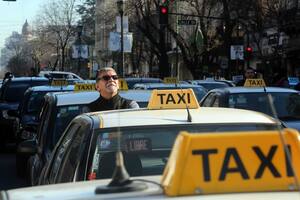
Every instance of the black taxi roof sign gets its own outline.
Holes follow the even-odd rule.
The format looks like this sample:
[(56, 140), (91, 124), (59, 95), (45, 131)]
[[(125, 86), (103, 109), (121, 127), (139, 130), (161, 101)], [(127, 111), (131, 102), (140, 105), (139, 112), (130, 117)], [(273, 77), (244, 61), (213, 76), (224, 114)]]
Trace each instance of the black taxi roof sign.
[[(175, 142), (167, 164), (164, 171), (161, 183), (166, 194), (170, 196), (192, 195), (201, 194), (247, 192), (280, 191), (296, 190), (297, 188), (293, 174), (294, 172), (299, 179), (300, 175), (300, 148), (298, 136), (298, 131), (291, 129), (283, 129), (283, 135), (287, 142), (287, 146), (291, 154), (292, 165), (288, 162), (287, 155), (284, 150), (278, 131), (250, 131), (240, 132), (212, 133), (191, 134), (186, 132), (180, 133)], [(290, 167), (293, 166), (295, 171)]]
[(118, 79), (119, 83), (119, 90), (126, 90), (124, 91), (128, 90), (128, 85), (125, 79)]
[(184, 109), (186, 108), (195, 109), (199, 108), (199, 105), (195, 95), (192, 89), (173, 89), (175, 90), (169, 89), (171, 90), (153, 90), (148, 104), (148, 109)]
[(263, 79), (246, 79), (244, 85), (244, 87), (266, 87), (266, 85)]
[(76, 83), (74, 86), (74, 91), (78, 92), (81, 91), (94, 91), (96, 90), (95, 85), (96, 84), (90, 84)]
[(65, 79), (52, 79), (51, 84), (51, 86), (67, 86), (68, 85), (68, 81)]

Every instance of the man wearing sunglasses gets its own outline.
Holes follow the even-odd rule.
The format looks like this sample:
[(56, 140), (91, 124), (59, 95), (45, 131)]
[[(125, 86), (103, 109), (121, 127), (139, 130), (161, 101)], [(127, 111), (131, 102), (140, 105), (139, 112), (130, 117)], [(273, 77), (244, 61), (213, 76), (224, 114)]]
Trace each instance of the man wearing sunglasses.
[(100, 92), (100, 97), (96, 100), (95, 101), (90, 103), (87, 107), (88, 109), (84, 112), (89, 112), (102, 111), (120, 109), (139, 108), (139, 105), (134, 101), (126, 99), (121, 97), (118, 92), (119, 86), (118, 77), (115, 70), (113, 68), (107, 67), (106, 68), (102, 68), (98, 71), (96, 79), (96, 90)]

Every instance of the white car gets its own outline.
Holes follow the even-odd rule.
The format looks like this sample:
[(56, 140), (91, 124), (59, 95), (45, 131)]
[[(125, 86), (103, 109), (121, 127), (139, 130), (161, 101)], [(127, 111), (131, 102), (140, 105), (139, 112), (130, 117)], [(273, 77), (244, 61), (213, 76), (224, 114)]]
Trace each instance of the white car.
[(40, 71), (39, 76), (43, 77), (47, 77), (51, 76), (52, 78), (63, 79), (81, 80), (83, 80), (80, 76), (76, 74), (71, 72), (61, 71)]

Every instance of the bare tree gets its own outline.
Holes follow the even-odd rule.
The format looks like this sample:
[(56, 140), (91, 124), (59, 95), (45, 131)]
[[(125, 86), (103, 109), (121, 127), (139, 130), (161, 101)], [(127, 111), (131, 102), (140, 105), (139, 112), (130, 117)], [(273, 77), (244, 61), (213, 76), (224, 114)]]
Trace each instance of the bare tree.
[[(39, 13), (41, 13), (37, 17), (37, 25), (46, 35), (54, 37), (57, 43), (52, 45), (57, 47), (57, 61), (61, 59), (61, 70), (64, 71), (65, 67), (65, 60), (67, 53), (67, 48), (71, 38), (74, 33), (74, 25), (77, 19), (76, 16), (75, 4), (76, 0), (50, 0), (44, 5)], [(53, 40), (50, 41), (53, 42)]]

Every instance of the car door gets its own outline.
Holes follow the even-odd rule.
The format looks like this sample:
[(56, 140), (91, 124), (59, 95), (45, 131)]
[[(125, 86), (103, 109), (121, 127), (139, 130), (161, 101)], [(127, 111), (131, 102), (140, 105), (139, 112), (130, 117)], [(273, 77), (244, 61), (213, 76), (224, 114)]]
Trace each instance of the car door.
[(30, 177), (30, 181), (32, 185), (36, 185), (38, 181), (38, 178), (42, 169), (42, 166), (44, 166), (44, 161), (43, 154), (44, 156), (43, 142), (46, 133), (48, 128), (49, 128), (48, 124), (50, 123), (51, 113), (52, 115), (51, 108), (52, 107), (50, 102), (46, 102), (43, 107), (41, 113), (40, 124), (38, 128), (37, 137), (37, 145), (39, 150), (38, 151), (35, 155), (30, 158), (29, 162), (29, 166), (30, 172), (29, 171)]

